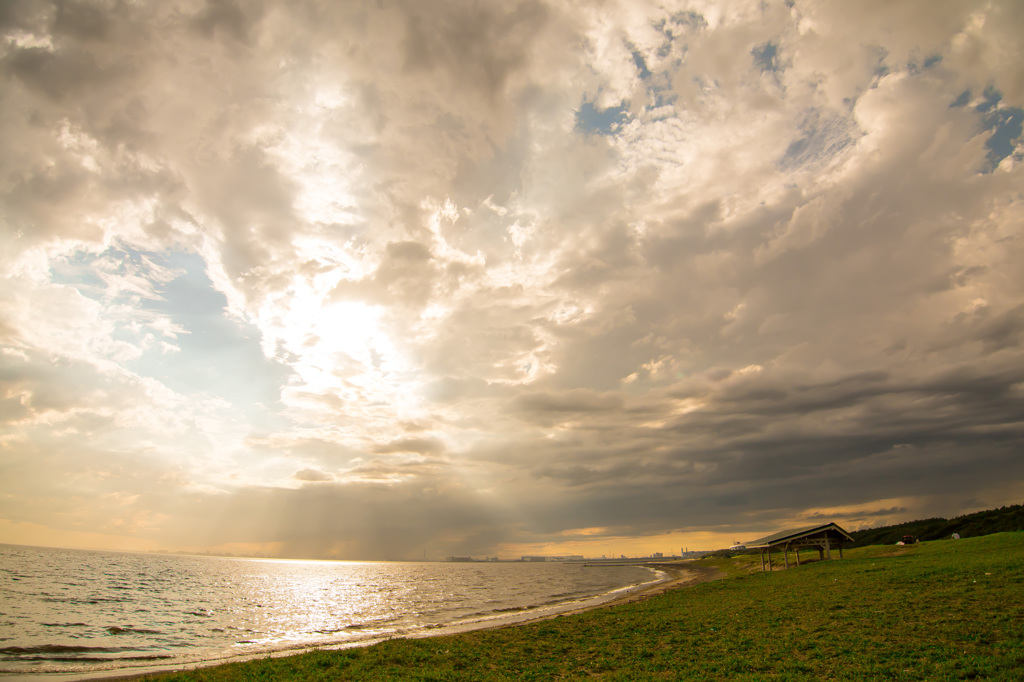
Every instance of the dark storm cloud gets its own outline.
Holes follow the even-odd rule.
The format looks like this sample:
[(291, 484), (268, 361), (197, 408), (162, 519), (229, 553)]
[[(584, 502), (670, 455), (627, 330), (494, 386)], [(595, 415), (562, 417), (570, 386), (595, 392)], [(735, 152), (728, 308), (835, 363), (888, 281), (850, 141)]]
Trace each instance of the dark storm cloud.
[[(657, 436), (617, 427), (614, 446), (596, 438), (573, 448), (560, 445), (550, 453), (559, 463), (539, 463), (533, 475), (556, 480), (567, 487), (568, 500), (537, 501), (552, 524), (563, 515), (579, 515), (587, 507), (582, 525), (614, 525), (618, 534), (654, 532), (666, 517), (679, 518), (681, 526), (692, 527), (732, 519), (735, 524), (765, 505), (774, 510), (857, 504), (866, 489), (879, 499), (931, 493), (957, 495), (973, 486), (994, 487), (1008, 477), (1015, 480), (1024, 470), (1016, 453), (1024, 432), (1017, 418), (1024, 406), (1018, 387), (1023, 377), (1019, 371), (993, 374), (967, 369), (942, 372), (921, 382), (904, 383), (881, 374), (854, 375), (820, 384), (803, 384), (761, 376), (725, 391), (704, 407), (678, 419)], [(572, 491), (581, 487), (593, 491), (580, 500)], [(584, 428), (599, 431), (602, 425), (588, 422)]]

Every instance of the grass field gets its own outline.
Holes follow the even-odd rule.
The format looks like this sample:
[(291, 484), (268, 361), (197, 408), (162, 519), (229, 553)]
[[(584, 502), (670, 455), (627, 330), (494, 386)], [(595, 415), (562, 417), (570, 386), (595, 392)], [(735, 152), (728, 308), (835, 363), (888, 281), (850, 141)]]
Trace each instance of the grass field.
[(848, 551), (844, 560), (815, 562), (787, 571), (761, 573), (758, 556), (716, 561), (730, 575), (723, 580), (675, 590), (646, 600), (520, 626), (426, 639), (390, 641), (366, 648), (340, 651), (318, 651), (296, 656), (237, 663), (161, 677), (160, 680), (354, 680), (409, 679), (421, 680), (552, 679), (825, 679), (946, 680), (969, 679), (1024, 680), (1024, 533), (1004, 533), (977, 538), (928, 542), (908, 547), (876, 546)]

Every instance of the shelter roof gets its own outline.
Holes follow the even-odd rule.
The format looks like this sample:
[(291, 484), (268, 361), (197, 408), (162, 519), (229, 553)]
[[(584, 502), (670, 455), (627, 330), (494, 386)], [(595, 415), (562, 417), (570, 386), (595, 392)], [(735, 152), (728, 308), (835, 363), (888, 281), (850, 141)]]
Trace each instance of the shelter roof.
[(843, 529), (833, 522), (819, 525), (783, 531), (746, 543), (747, 548), (763, 548), (783, 544), (806, 537), (824, 533), (834, 538), (853, 542), (853, 538)]

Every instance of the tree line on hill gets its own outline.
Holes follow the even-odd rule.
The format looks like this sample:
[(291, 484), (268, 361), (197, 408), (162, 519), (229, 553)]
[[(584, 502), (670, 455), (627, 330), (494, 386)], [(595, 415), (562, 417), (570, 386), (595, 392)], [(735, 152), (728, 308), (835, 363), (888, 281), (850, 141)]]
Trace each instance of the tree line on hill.
[(955, 532), (961, 537), (973, 537), (1002, 532), (1018, 532), (1024, 529), (1024, 505), (1013, 505), (973, 513), (948, 519), (942, 518), (933, 518), (849, 532), (854, 539), (853, 547), (893, 544), (898, 543), (905, 535), (910, 535), (922, 541), (950, 538)]

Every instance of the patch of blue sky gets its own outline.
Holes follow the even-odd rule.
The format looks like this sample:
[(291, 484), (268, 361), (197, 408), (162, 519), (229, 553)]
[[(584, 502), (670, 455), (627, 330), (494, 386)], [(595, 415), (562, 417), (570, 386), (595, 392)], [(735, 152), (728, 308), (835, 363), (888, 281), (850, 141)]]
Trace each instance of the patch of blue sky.
[(664, 36), (664, 40), (657, 50), (657, 56), (663, 59), (672, 53), (674, 43), (679, 35), (702, 30), (707, 27), (707, 21), (701, 14), (691, 11), (682, 11), (674, 14), (667, 19), (661, 19), (652, 23), (653, 28)]
[(260, 346), (260, 332), (254, 325), (233, 318), (226, 313), (227, 298), (215, 289), (206, 272), (203, 260), (195, 253), (167, 252), (160, 254), (147, 254), (151, 260), (183, 274), (160, 285), (160, 299), (143, 300), (141, 307), (165, 315), (189, 333), (178, 335), (174, 342), (179, 351), (171, 353), (148, 353), (135, 362), (132, 370), (159, 380), (174, 390), (187, 395), (200, 394), (222, 398), (245, 412), (262, 411), (276, 404), (280, 398), (280, 390), (291, 374), (285, 366), (266, 357)]
[[(983, 128), (992, 132), (985, 144), (988, 150), (986, 157), (987, 163), (986, 172), (991, 172), (1006, 158), (1014, 154), (1024, 129), (1024, 108), (1001, 106), (1002, 93), (990, 86), (983, 93), (981, 102), (974, 107), (980, 115)], [(949, 106), (954, 107), (967, 106), (972, 100), (971, 90), (966, 90)]]
[(76, 251), (59, 260), (50, 262), (50, 280), (55, 284), (71, 286), (75, 287), (82, 295), (94, 300), (100, 300), (104, 295), (106, 285), (94, 266), (97, 256), (94, 252)]
[(678, 98), (678, 94), (673, 90), (671, 78), (670, 74), (664, 71), (656, 73), (652, 73), (648, 71), (644, 81), (647, 86), (647, 91), (650, 97), (651, 107), (656, 109), (668, 106), (673, 106)]
[[(143, 349), (135, 360), (124, 361), (126, 368), (140, 375), (155, 379), (183, 395), (202, 395), (224, 399), (246, 414), (263, 413), (280, 400), (280, 389), (287, 381), (290, 372), (282, 365), (266, 358), (261, 349), (259, 332), (256, 326), (228, 317), (226, 297), (215, 289), (206, 272), (204, 262), (197, 254), (178, 252), (142, 252), (121, 244), (116, 244), (100, 253), (77, 251), (51, 264), (50, 278), (53, 283), (74, 287), (85, 297), (121, 307), (112, 339)], [(123, 311), (132, 309), (164, 316), (186, 332), (167, 338), (147, 325), (145, 313), (138, 319)], [(166, 346), (146, 340), (146, 334), (175, 347), (177, 351), (168, 351)]]
[(653, 98), (653, 108), (658, 109), (671, 106), (673, 107), (678, 99), (678, 94), (674, 92), (670, 84), (662, 87), (655, 87), (649, 88)]
[(780, 69), (778, 61), (778, 47), (770, 41), (754, 47), (751, 51), (755, 64), (760, 67), (762, 73), (769, 72), (778, 72)]
[(890, 65), (886, 63), (889, 53), (886, 49), (879, 45), (874, 45), (870, 46), (866, 46), (866, 52), (874, 56), (875, 66), (873, 73), (874, 77), (874, 82), (871, 87), (877, 87), (879, 81), (883, 78), (891, 73)]
[(683, 26), (692, 29), (700, 30), (706, 28), (708, 24), (704, 16), (696, 11), (691, 11), (685, 10), (674, 13), (670, 18), (670, 22), (678, 26)]
[(939, 55), (934, 55), (926, 58), (923, 61), (919, 62), (915, 60), (909, 61), (906, 66), (908, 73), (915, 74), (931, 68), (942, 61), (942, 57)]
[(987, 113), (998, 107), (999, 104), (1002, 99), (1002, 93), (992, 87), (988, 87), (983, 94), (984, 100), (976, 106), (976, 110), (982, 113)]
[(1003, 108), (988, 114), (985, 118), (985, 126), (993, 132), (985, 144), (988, 149), (987, 158), (991, 169), (995, 169), (1002, 160), (1014, 153), (1024, 128), (1024, 109), (1018, 108)]
[(648, 68), (645, 60), (640, 52), (634, 49), (631, 53), (638, 72), (639, 77), (643, 80), (647, 80), (652, 76), (652, 72)]
[(175, 277), (179, 274), (155, 262), (149, 254), (135, 250), (120, 242), (116, 242), (100, 253), (86, 250), (77, 250), (51, 262), (49, 274), (52, 283), (74, 287), (81, 295), (93, 300), (119, 304), (133, 304), (137, 301), (160, 297), (155, 285)]
[(645, 83), (652, 102), (652, 108), (657, 109), (668, 106), (672, 106), (678, 98), (677, 94), (672, 91), (670, 76), (663, 71), (655, 73), (650, 70), (644, 57), (634, 46), (627, 44), (631, 52), (640, 79)]
[(967, 105), (971, 100), (971, 91), (968, 89), (963, 92), (950, 104), (950, 108), (963, 107)]
[(816, 109), (810, 109), (805, 112), (803, 121), (799, 125), (802, 136), (792, 141), (783, 156), (778, 162), (779, 168), (785, 170), (826, 162), (854, 142), (857, 131), (856, 125), (851, 118), (838, 116)]
[(583, 102), (580, 108), (576, 113), (576, 127), (585, 134), (610, 135), (615, 135), (629, 119), (628, 106), (625, 102), (617, 106), (604, 109), (597, 109), (592, 102)]

